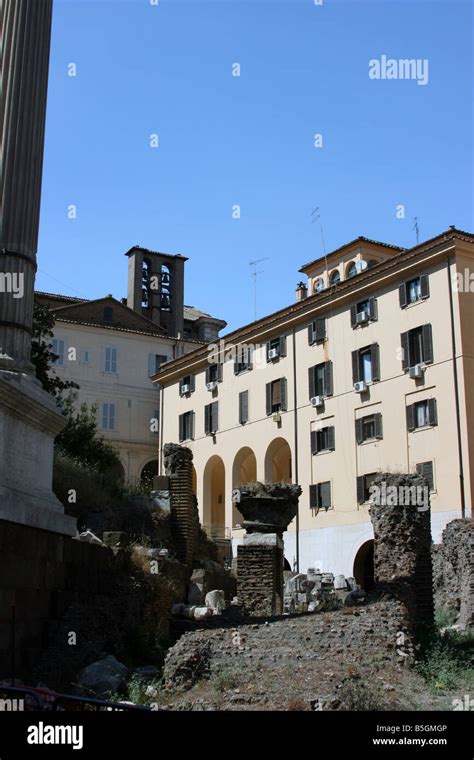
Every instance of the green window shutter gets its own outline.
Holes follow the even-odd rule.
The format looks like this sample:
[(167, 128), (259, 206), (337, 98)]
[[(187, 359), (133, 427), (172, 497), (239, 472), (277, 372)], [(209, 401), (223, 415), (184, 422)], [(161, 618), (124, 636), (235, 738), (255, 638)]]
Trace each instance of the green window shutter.
[(313, 345), (316, 340), (316, 324), (315, 322), (311, 322), (308, 326), (308, 341), (309, 345)]
[(218, 382), (222, 382), (223, 376), (223, 363), (221, 362), (220, 361), (217, 365), (217, 378)]
[(206, 367), (205, 376), (205, 384), (209, 383), (210, 381), (210, 366), (208, 366)]
[(270, 342), (267, 342), (266, 345), (266, 359), (268, 363), (270, 361), (269, 356), (270, 349), (271, 345)]
[(218, 414), (218, 401), (216, 401), (212, 403), (211, 410), (211, 421), (212, 431), (213, 433), (218, 431), (219, 429)]
[(357, 308), (355, 304), (353, 304), (350, 308), (351, 325), (354, 329), (357, 325)]
[(240, 353), (240, 349), (237, 349), (236, 354), (234, 361), (234, 375), (238, 375), (240, 371), (240, 358), (241, 354)]
[(316, 318), (315, 325), (315, 335), (316, 341), (323, 341), (326, 336), (326, 317)]
[(266, 384), (266, 414), (269, 415), (272, 413), (272, 384), (271, 382)]
[(320, 506), (327, 510), (331, 505), (331, 485), (330, 481), (320, 483)]
[(194, 411), (191, 411), (190, 415), (190, 436), (192, 440), (194, 440), (195, 432), (195, 415)]
[(190, 392), (194, 392), (195, 390), (195, 376), (196, 375), (192, 374), (190, 376)]
[(407, 427), (408, 431), (412, 431), (416, 428), (415, 421), (415, 408), (414, 404), (412, 404), (406, 407)]
[(406, 283), (402, 283), (399, 287), (399, 300), (400, 306), (401, 308), (405, 308), (407, 304), (407, 302)]
[(368, 300), (369, 312), (369, 316), (370, 320), (375, 321), (377, 320), (377, 301), (375, 297), (370, 297)]
[(248, 414), (248, 399), (249, 391), (244, 391), (239, 394), (239, 421), (242, 425), (247, 422), (249, 417)]
[(425, 324), (422, 328), (423, 357), (423, 361), (428, 364), (433, 362), (433, 354), (432, 333), (432, 329), (431, 324)]
[(357, 476), (356, 486), (357, 492), (357, 502), (360, 504), (365, 502), (365, 481), (364, 476)]
[(378, 439), (382, 439), (383, 437), (383, 431), (382, 414), (377, 412), (374, 416), (375, 437)]
[(205, 413), (204, 426), (205, 434), (209, 434), (211, 431), (211, 404), (207, 404), (205, 407)]
[(317, 395), (316, 392), (315, 371), (315, 367), (313, 366), (314, 367), (309, 367), (308, 372), (309, 399)]
[(184, 415), (179, 415), (179, 440), (180, 442), (184, 440)]
[(279, 356), (282, 357), (286, 357), (287, 353), (287, 343), (286, 336), (281, 336), (279, 340), (280, 341), (279, 348)]
[(329, 426), (328, 429), (328, 449), (332, 451), (335, 450), (335, 427), (333, 426)]
[(424, 274), (420, 276), (420, 282), (421, 298), (424, 299), (428, 298), (430, 294), (429, 285), (429, 278), (427, 274)]
[(409, 346), (409, 332), (405, 332), (401, 334), (402, 362), (402, 369), (404, 370), (408, 369), (410, 365)]
[(371, 353), (372, 375), (372, 379), (375, 383), (375, 381), (380, 381), (380, 360), (379, 345), (375, 342), (371, 347)]
[(360, 381), (360, 369), (359, 352), (360, 351), (356, 350), (352, 352), (352, 376), (354, 384)]
[(363, 430), (362, 419), (356, 419), (355, 422), (355, 431), (356, 443), (359, 444), (363, 442)]
[(318, 501), (317, 486), (318, 485), (310, 485), (309, 488), (309, 494), (310, 508), (314, 509), (319, 507)]
[(286, 378), (282, 378), (280, 381), (281, 387), (281, 410), (283, 411), (287, 411), (287, 382)]
[(434, 426), (438, 424), (437, 411), (437, 405), (436, 400), (437, 399), (433, 398), (428, 400), (428, 420), (430, 425)]
[(314, 430), (310, 432), (310, 437), (311, 453), (314, 454), (318, 453), (317, 444), (317, 431)]
[(324, 382), (325, 396), (331, 396), (333, 393), (333, 378), (332, 361), (330, 360), (324, 363)]

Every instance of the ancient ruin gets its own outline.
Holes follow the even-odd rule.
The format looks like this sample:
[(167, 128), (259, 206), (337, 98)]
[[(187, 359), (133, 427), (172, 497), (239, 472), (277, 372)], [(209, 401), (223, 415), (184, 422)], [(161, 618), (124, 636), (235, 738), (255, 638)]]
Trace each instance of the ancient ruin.
[(165, 491), (169, 490), (169, 498), (173, 536), (179, 552), (178, 559), (191, 567), (196, 548), (199, 526), (199, 519), (196, 498), (192, 489), (192, 463), (193, 455), (191, 449), (175, 444), (169, 443), (164, 445), (163, 452), (166, 477), (157, 479), (162, 499)]
[(237, 549), (237, 590), (239, 602), (246, 613), (254, 616), (277, 615), (283, 613), (284, 590), (283, 577), (283, 545), (282, 534), (295, 516), (298, 508), (298, 498), (302, 491), (298, 485), (286, 484), (265, 485), (260, 482), (243, 486), (233, 491), (233, 501), (244, 518), (243, 527), (247, 530), (243, 542)]
[(434, 624), (433, 579), (431, 553), (431, 529), (429, 495), (429, 483), (420, 475), (381, 473), (373, 481), (373, 493), (371, 500), (370, 514), (374, 530), (374, 553), (375, 591), (386, 590), (402, 601), (406, 605), (413, 632), (418, 639), (432, 630)]

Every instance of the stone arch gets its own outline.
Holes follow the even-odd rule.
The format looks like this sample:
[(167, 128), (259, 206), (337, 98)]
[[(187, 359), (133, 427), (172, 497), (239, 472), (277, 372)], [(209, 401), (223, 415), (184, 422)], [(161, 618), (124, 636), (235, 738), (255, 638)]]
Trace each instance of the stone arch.
[(278, 437), (271, 442), (266, 451), (264, 464), (265, 480), (266, 483), (275, 483), (277, 482), (292, 483), (292, 463), (291, 450), (286, 440), (282, 437)]
[(221, 457), (213, 454), (207, 462), (204, 469), (203, 480), (203, 526), (207, 532), (215, 537), (224, 537), (225, 533), (225, 466)]
[(346, 279), (354, 277), (358, 273), (359, 269), (358, 270), (357, 262), (353, 260), (354, 261), (351, 261), (347, 264), (346, 269), (345, 275)]
[(140, 475), (140, 479), (141, 483), (147, 486), (152, 486), (153, 481), (153, 477), (158, 476), (158, 463), (157, 458), (149, 461), (142, 467)]
[(341, 277), (340, 273), (338, 269), (334, 269), (330, 274), (329, 278), (329, 282), (330, 286), (335, 285), (339, 283), (341, 279)]
[[(238, 451), (234, 459), (232, 471), (232, 489), (237, 488), (242, 485), (257, 481), (257, 464), (255, 455), (251, 447), (245, 446)], [(233, 504), (233, 527), (242, 524), (242, 516), (236, 506)]]
[(361, 587), (363, 589), (368, 592), (374, 586), (374, 540), (371, 539), (364, 542), (359, 548), (355, 556), (353, 568), (353, 575), (356, 581)]

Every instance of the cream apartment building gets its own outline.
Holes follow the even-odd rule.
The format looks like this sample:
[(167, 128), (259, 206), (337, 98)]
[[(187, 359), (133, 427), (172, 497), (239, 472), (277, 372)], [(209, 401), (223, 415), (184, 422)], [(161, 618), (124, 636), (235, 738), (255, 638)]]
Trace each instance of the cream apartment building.
[(184, 303), (184, 265), (187, 259), (183, 256), (164, 254), (135, 246), (127, 252), (129, 269), (127, 298), (119, 300), (110, 295), (93, 300), (43, 293), (35, 293), (36, 301), (48, 307), (54, 315), (55, 321), (52, 349), (58, 357), (52, 371), (61, 379), (74, 381), (79, 385), (77, 404), (97, 405), (99, 432), (117, 447), (121, 462), (120, 476), (129, 481), (150, 480), (157, 472), (160, 406), (160, 390), (150, 379), (161, 365), (216, 338), (226, 323)]
[(242, 539), (241, 518), (232, 501), (232, 489), (251, 480), (298, 482), (303, 488), (298, 515), (284, 535), (286, 563), (303, 571), (310, 567), (356, 576), (361, 583), (370, 583), (373, 546), (367, 499), (372, 476), (379, 471), (423, 472), (430, 482), (433, 538), (436, 542), (448, 520), (471, 514), (474, 455), (474, 414), (472, 392), (474, 373), (473, 297), (469, 284), (474, 261), (474, 235), (451, 228), (434, 238), (407, 250), (360, 237), (299, 270), (308, 279), (298, 285), (296, 303), (229, 334), (220, 343), (201, 347), (164, 365), (153, 380), (161, 386), (160, 442), (179, 441), (193, 449), (196, 489), (202, 522), (213, 535), (227, 538), (235, 545)]

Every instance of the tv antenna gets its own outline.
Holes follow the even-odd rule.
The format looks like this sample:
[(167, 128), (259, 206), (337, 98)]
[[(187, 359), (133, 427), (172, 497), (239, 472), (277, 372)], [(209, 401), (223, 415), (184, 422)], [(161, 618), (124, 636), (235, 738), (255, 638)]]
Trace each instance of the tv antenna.
[(311, 223), (318, 223), (320, 229), (322, 241), (323, 251), (326, 258), (326, 251), (324, 235), (321, 221), (320, 216), (320, 212), (319, 207), (315, 207), (311, 213), (312, 220), (311, 218)]
[(257, 260), (249, 261), (249, 265), (254, 267), (252, 274), (253, 279), (254, 277), (254, 321), (257, 321), (257, 276), (265, 270), (257, 270), (257, 265), (261, 262), (269, 259), (271, 257), (264, 257)]
[(412, 228), (415, 232), (416, 236), (416, 242), (418, 246), (419, 240), (419, 231), (418, 218), (419, 217), (415, 216), (412, 221), (414, 222), (414, 224)]

